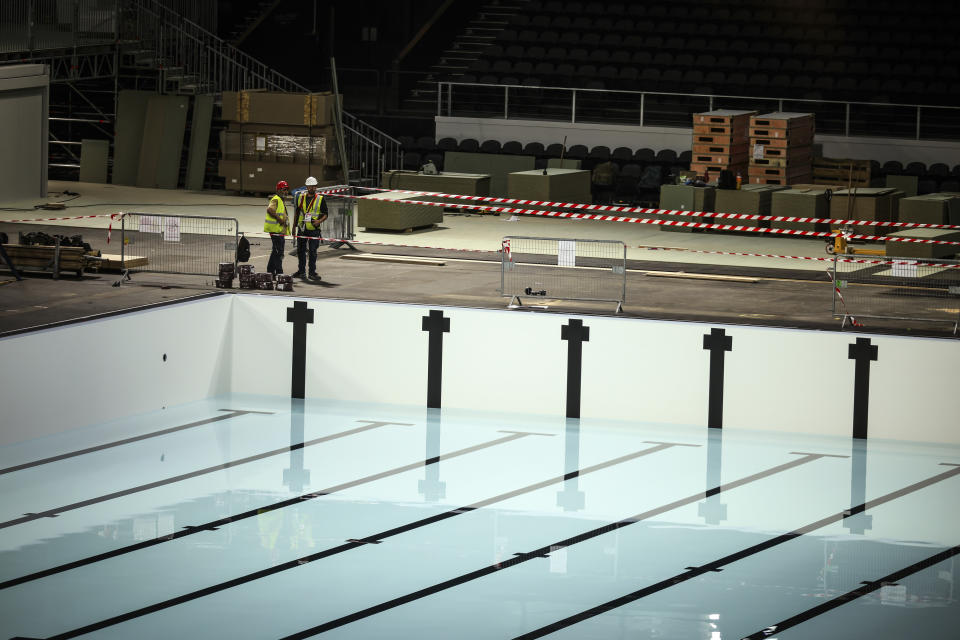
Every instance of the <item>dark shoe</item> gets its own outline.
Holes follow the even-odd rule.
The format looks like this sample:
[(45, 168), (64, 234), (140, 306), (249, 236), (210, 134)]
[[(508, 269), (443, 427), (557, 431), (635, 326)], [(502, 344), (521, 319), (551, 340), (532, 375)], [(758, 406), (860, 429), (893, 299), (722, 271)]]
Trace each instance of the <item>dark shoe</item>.
[(292, 273), (292, 277), (299, 278), (305, 278), (305, 274), (301, 271), (298, 271), (293, 274)]
[(314, 279), (318, 280), (322, 278), (321, 277), (319, 274), (316, 273), (312, 273), (308, 275), (310, 279)]

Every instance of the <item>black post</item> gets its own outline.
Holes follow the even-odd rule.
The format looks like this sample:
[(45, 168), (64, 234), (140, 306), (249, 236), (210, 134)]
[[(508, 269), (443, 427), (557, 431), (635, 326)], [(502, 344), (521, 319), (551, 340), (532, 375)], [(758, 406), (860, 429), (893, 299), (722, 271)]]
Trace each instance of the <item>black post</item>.
[(291, 397), (301, 399), (305, 397), (306, 340), (307, 324), (313, 324), (314, 311), (308, 308), (306, 302), (300, 301), (294, 301), (294, 307), (287, 307), (287, 322), (293, 323), (292, 362), (291, 389)]
[(855, 360), (854, 400), (853, 417), (853, 438), (867, 438), (868, 426), (869, 388), (870, 362), (878, 360), (878, 347), (871, 344), (870, 338), (857, 338), (856, 343), (848, 346), (848, 358)]
[(723, 414), (724, 366), (725, 352), (732, 351), (732, 336), (725, 336), (725, 329), (712, 328), (710, 334), (703, 335), (703, 349), (711, 351), (710, 360), (709, 395), (708, 402), (708, 427), (715, 428), (722, 428)]
[(282, 480), (284, 485), (288, 487), (291, 492), (300, 493), (310, 482), (310, 471), (304, 468), (304, 449), (302, 445), (304, 441), (304, 425), (305, 413), (304, 400), (295, 398), (291, 402), (290, 429), (290, 467), (283, 470)]
[(442, 422), (440, 410), (428, 408), (426, 418), (426, 460), (437, 460), (436, 463), (424, 465), (424, 478), (418, 481), (418, 492), (424, 496), (424, 500), (428, 502), (436, 502), (445, 497), (445, 482), (440, 480), (440, 442)]
[(579, 418), (581, 406), (582, 350), (582, 343), (589, 340), (589, 327), (583, 325), (583, 321), (578, 319), (571, 319), (568, 325), (561, 326), (561, 339), (568, 342), (567, 386), (566, 418)]
[(428, 316), (422, 316), (422, 331), (429, 332), (427, 395), (427, 408), (441, 408), (442, 372), (442, 357), (443, 333), (450, 332), (450, 318), (443, 318), (443, 310), (431, 310)]

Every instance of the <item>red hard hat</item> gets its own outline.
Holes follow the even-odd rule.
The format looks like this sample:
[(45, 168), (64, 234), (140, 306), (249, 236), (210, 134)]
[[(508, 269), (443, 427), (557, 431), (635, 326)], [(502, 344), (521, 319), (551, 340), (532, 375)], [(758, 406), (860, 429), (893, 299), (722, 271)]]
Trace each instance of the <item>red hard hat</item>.
[(276, 190), (279, 191), (285, 189), (289, 189), (289, 186), (287, 182), (283, 180), (282, 180), (278, 182), (276, 186)]

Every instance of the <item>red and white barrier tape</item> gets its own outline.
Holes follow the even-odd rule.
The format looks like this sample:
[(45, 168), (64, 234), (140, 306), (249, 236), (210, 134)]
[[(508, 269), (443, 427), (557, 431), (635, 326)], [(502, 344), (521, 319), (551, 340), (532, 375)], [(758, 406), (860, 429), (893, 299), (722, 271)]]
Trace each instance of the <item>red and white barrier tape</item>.
[(578, 210), (665, 215), (672, 215), (690, 217), (711, 217), (717, 219), (728, 219), (754, 221), (821, 223), (825, 224), (912, 228), (960, 229), (960, 225), (866, 220), (856, 220), (751, 214), (658, 209), (651, 208), (555, 202), (442, 193), (407, 190), (395, 190), (376, 188), (377, 191), (445, 198), (457, 200), (466, 200), (499, 204), (514, 204)]
[[(582, 213), (552, 211), (536, 209), (443, 203), (405, 199), (390, 201), (403, 205), (438, 206), (452, 208), (465, 208), (492, 212), (560, 218), (634, 223), (731, 231), (811, 237), (833, 238), (840, 234), (834, 232), (822, 232), (805, 230), (773, 228), (723, 224), (690, 222), (681, 220), (667, 220)], [(846, 238), (927, 244), (960, 245), (960, 241), (950, 241), (926, 239), (879, 236), (860, 234), (843, 234)], [(359, 196), (342, 196), (358, 200)], [(665, 210), (646, 210), (652, 213)]]
[(840, 262), (845, 263), (899, 265), (907, 264), (921, 267), (960, 268), (960, 264), (951, 264), (920, 262), (912, 260), (882, 260), (833, 257), (804, 256), (720, 251), (696, 249), (680, 247), (669, 247), (646, 245), (638, 245), (637, 248), (651, 250), (678, 251), (704, 254), (786, 259), (795, 259), (813, 261)]
[(86, 219), (104, 217), (108, 217), (112, 218), (120, 214), (115, 213), (113, 214), (100, 214), (80, 216), (58, 217), (45, 218), (27, 219), (0, 219), (0, 223), (25, 223), (38, 222), (57, 221), (81, 219)]

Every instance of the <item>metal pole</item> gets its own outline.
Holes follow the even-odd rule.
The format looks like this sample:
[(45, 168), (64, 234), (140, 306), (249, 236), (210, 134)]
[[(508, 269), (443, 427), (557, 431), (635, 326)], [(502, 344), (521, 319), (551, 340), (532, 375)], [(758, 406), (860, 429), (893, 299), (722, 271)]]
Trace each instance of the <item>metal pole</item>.
[(508, 96), (509, 86), (504, 85), (504, 116), (503, 114), (504, 119), (508, 119)]
[(448, 83), (447, 88), (447, 116), (450, 117), (452, 110), (452, 84)]
[[(644, 110), (645, 94), (641, 94), (640, 99), (640, 119), (639, 126), (644, 126)], [(712, 106), (711, 109), (712, 111)]]
[(437, 110), (436, 115), (441, 117), (442, 113), (442, 106), (441, 102), (442, 98), (442, 87), (443, 83), (438, 81), (437, 86)]
[(916, 139), (919, 140), (921, 136), (921, 107), (917, 105), (916, 112)]
[(575, 89), (572, 91), (571, 114), (571, 123), (576, 123), (576, 102), (577, 92)]
[(845, 104), (845, 137), (849, 137), (850, 133), (849, 129), (850, 121), (850, 104), (849, 102)]

